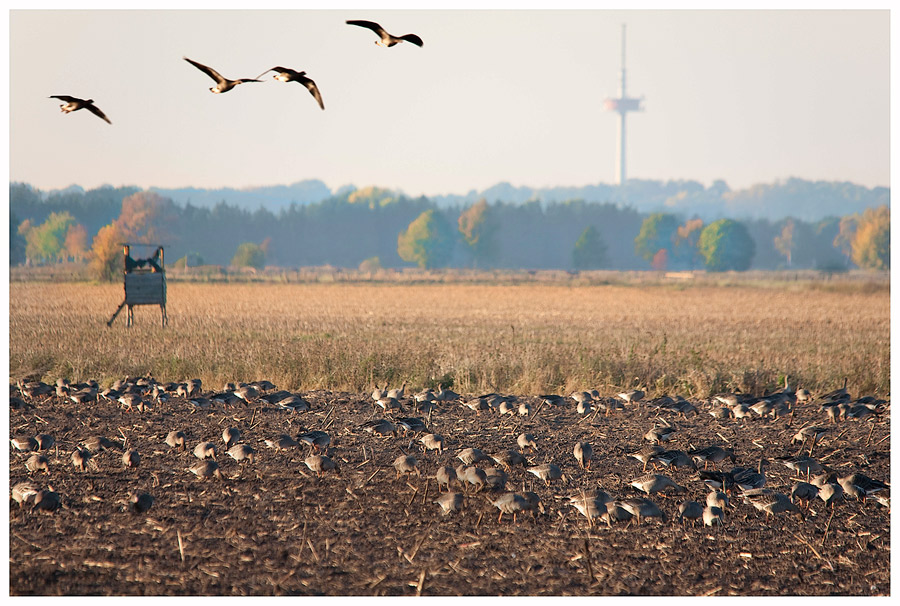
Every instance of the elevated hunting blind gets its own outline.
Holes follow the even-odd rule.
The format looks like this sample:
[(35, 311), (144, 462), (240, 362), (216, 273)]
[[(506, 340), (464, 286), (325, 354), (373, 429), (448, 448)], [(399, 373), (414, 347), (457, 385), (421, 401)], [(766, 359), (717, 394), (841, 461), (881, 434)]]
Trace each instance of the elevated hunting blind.
[[(163, 245), (126, 244), (123, 248), (124, 284), (125, 298), (107, 323), (109, 327), (123, 308), (127, 305), (126, 326), (131, 327), (134, 321), (133, 307), (139, 305), (160, 305), (162, 326), (167, 326), (166, 301), (166, 283)], [(136, 259), (131, 256), (131, 246), (156, 246), (155, 250), (149, 257)]]

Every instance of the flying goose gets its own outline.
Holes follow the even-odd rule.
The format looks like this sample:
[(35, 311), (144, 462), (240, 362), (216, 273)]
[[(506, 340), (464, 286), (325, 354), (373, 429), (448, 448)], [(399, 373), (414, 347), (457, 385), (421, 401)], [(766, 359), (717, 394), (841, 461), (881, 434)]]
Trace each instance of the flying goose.
[(392, 35), (387, 32), (377, 23), (364, 20), (347, 20), (345, 24), (353, 25), (366, 28), (371, 30), (380, 37), (380, 40), (376, 41), (375, 44), (386, 47), (391, 47), (403, 41), (407, 41), (420, 47), (424, 44), (421, 38), (414, 34), (407, 34), (397, 37)]
[(257, 79), (242, 79), (232, 80), (225, 78), (219, 74), (216, 70), (185, 57), (182, 58), (191, 64), (217, 82), (216, 86), (210, 88), (210, 91), (217, 94), (227, 92), (239, 84), (250, 82), (261, 82)]
[(112, 123), (108, 118), (99, 108), (95, 106), (92, 99), (85, 100), (70, 96), (64, 95), (55, 95), (48, 97), (58, 99), (66, 102), (60, 106), (62, 113), (68, 113), (82, 109), (86, 109), (103, 120), (110, 124)]
[(270, 71), (274, 71), (278, 72), (273, 78), (282, 82), (297, 82), (305, 86), (317, 102), (321, 109), (324, 110), (324, 104), (318, 88), (314, 81), (306, 76), (306, 72), (302, 71), (298, 72), (292, 69), (279, 66), (268, 69), (257, 77), (258, 78)]

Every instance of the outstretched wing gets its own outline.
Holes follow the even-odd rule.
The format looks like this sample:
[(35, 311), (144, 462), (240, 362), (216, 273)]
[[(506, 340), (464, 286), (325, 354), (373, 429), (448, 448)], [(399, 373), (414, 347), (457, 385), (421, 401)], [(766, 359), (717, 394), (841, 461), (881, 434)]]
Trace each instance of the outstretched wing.
[(401, 39), (407, 41), (416, 45), (423, 48), (423, 42), (421, 38), (415, 34), (407, 34), (399, 37)]
[(299, 76), (297, 81), (305, 86), (316, 100), (322, 110), (324, 110), (324, 104), (320, 93), (317, 86), (313, 80), (304, 76)]
[(64, 101), (68, 103), (78, 102), (82, 102), (83, 100), (71, 96), (63, 95), (53, 95), (48, 98), (55, 98)]
[(286, 72), (289, 73), (294, 73), (291, 69), (279, 66), (276, 66), (267, 70), (266, 70), (260, 74), (256, 77), (257, 79), (268, 72), (273, 71), (280, 73)]
[(386, 31), (377, 23), (369, 21), (363, 20), (349, 20), (345, 23), (352, 25), (363, 27), (371, 30), (381, 37), (388, 35)]
[(111, 122), (105, 114), (97, 107), (93, 103), (83, 106), (94, 114), (108, 123), (111, 124)]
[(217, 71), (209, 67), (192, 60), (186, 57), (182, 58), (206, 74), (211, 78), (218, 82), (222, 82), (227, 81)]

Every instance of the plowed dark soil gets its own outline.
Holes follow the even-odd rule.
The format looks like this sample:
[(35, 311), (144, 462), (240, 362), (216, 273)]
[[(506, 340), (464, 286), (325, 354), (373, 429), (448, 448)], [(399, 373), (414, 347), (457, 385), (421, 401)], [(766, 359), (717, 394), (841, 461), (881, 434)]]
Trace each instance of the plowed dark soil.
[[(25, 410), (10, 410), (11, 435), (52, 434), (57, 444), (48, 453), (50, 473), (26, 471), (23, 454), (10, 450), (10, 486), (29, 478), (60, 493), (63, 507), (54, 512), (33, 512), (10, 501), (10, 594), (15, 595), (784, 595), (886, 595), (890, 593), (890, 514), (876, 502), (841, 501), (832, 512), (817, 500), (805, 519), (783, 514), (770, 518), (736, 498), (721, 529), (677, 522), (678, 504), (688, 498), (704, 503), (708, 490), (692, 469), (663, 470), (689, 489), (686, 496), (651, 497), (668, 516), (667, 521), (644, 520), (641, 525), (590, 523), (567, 500), (582, 489), (601, 487), (614, 496), (635, 496), (628, 482), (642, 474), (640, 463), (626, 455), (648, 444), (641, 437), (662, 414), (679, 429), (667, 447), (685, 449), (716, 444), (732, 444), (741, 466), (754, 467), (765, 455), (767, 486), (790, 495), (793, 475), (775, 457), (798, 452), (790, 438), (806, 422), (828, 423), (815, 403), (798, 405), (794, 419), (717, 420), (707, 414), (707, 403), (695, 402), (701, 412), (685, 419), (638, 402), (611, 416), (579, 416), (571, 399), (563, 406), (542, 406), (539, 398), (524, 397), (537, 412), (530, 418), (473, 412), (457, 403), (444, 403), (433, 413), (432, 430), (444, 436), (447, 450), (423, 452), (414, 435), (378, 438), (357, 428), (373, 414), (368, 395), (308, 391), (312, 412), (293, 414), (263, 404), (233, 410), (195, 411), (184, 399), (173, 399), (140, 415), (103, 401), (81, 406), (51, 398)], [(566, 477), (546, 485), (519, 466), (510, 471), (507, 491), (534, 490), (545, 504), (546, 514), (502, 519), (483, 491), (467, 497), (462, 512), (444, 516), (433, 501), (439, 494), (433, 475), (439, 465), (457, 466), (456, 453), (468, 446), (490, 453), (516, 448), (516, 437), (525, 430), (537, 437), (539, 451), (528, 455), (531, 463), (555, 462)], [(832, 426), (813, 454), (842, 476), (855, 472), (890, 481), (889, 411), (875, 424), (850, 420)], [(327, 430), (340, 471), (317, 477), (305, 467), (306, 446), (280, 451), (267, 448), (262, 439), (297, 434), (302, 428)], [(105, 451), (96, 456), (97, 468), (76, 473), (69, 460), (75, 445), (95, 434), (123, 441), (142, 455), (138, 469), (124, 469), (119, 451)], [(224, 479), (199, 480), (185, 469), (197, 461), (191, 451), (199, 441), (215, 442)], [(259, 453), (256, 462), (239, 464), (226, 455), (220, 433), (230, 425)], [(403, 452), (416, 455), (423, 475), (399, 479), (391, 463)], [(577, 439), (591, 442), (595, 453), (591, 471), (580, 470), (571, 452)], [(127, 509), (128, 494), (136, 490), (152, 493), (156, 503), (144, 514)], [(173, 428), (188, 435), (188, 452), (176, 452), (163, 442)], [(414, 415), (410, 399), (405, 414)]]

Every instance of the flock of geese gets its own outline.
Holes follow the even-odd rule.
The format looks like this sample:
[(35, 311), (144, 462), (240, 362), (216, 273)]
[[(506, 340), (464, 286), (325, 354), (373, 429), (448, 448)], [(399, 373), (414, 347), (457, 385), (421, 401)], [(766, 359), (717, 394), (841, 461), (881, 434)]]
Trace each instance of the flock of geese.
[[(398, 478), (427, 473), (436, 483), (440, 496), (433, 502), (444, 515), (463, 510), (472, 498), (485, 498), (499, 511), (498, 523), (508, 514), (515, 523), (521, 513), (542, 514), (548, 510), (533, 484), (570, 486), (563, 460), (535, 463), (545, 439), (523, 431), (508, 448), (486, 452), (475, 444), (460, 449), (448, 465), (447, 443), (465, 445), (467, 435), (445, 437), (432, 431), (433, 415), (449, 416), (465, 407), (477, 414), (533, 418), (544, 407), (563, 409), (585, 419), (592, 415), (628, 414), (630, 408), (646, 406), (662, 420), (642, 436), (647, 446), (626, 455), (641, 464), (641, 471), (614, 496), (602, 488), (602, 477), (614, 469), (592, 466), (599, 443), (577, 441), (568, 447), (577, 466), (578, 490), (568, 496), (568, 504), (593, 524), (595, 519), (610, 525), (623, 521), (638, 524), (645, 518), (669, 519), (654, 497), (689, 496), (688, 481), (706, 490), (706, 498), (681, 500), (674, 519), (711, 526), (725, 524), (727, 512), (743, 502), (769, 517), (790, 512), (804, 519), (816, 498), (833, 511), (845, 498), (864, 502), (870, 498), (889, 508), (889, 484), (856, 471), (840, 475), (829, 465), (812, 457), (816, 445), (830, 430), (832, 424), (863, 419), (878, 421), (889, 409), (889, 402), (871, 397), (852, 398), (845, 388), (815, 398), (804, 390), (792, 391), (786, 383), (782, 391), (760, 398), (731, 394), (717, 395), (701, 407), (716, 420), (769, 419), (781, 430), (791, 426), (799, 404), (816, 403), (823, 422), (814, 421), (800, 427), (791, 440), (800, 450), (768, 459), (765, 455), (749, 467), (738, 466), (734, 447), (713, 443), (683, 450), (664, 446), (679, 435), (676, 426), (662, 415), (689, 416), (701, 415), (697, 405), (683, 398), (663, 396), (646, 402), (643, 391), (634, 390), (603, 398), (597, 390), (526, 398), (493, 393), (467, 398), (442, 387), (406, 396), (406, 383), (396, 389), (377, 388), (371, 394), (372, 418), (348, 429), (352, 434), (371, 434), (368, 458), (386, 449), (400, 451), (392, 465)], [(101, 390), (95, 381), (74, 385), (61, 378), (54, 387), (40, 382), (19, 382), (11, 388), (11, 407), (27, 409), (56, 399), (57, 403), (83, 405), (104, 400), (141, 415), (158, 407), (189, 407), (193, 411), (254, 407), (254, 413), (291, 415), (311, 410), (314, 406), (302, 395), (278, 389), (269, 381), (225, 385), (222, 391), (204, 392), (201, 380), (162, 384), (148, 376), (132, 381), (127, 378)], [(57, 443), (52, 435), (12, 436), (10, 445), (22, 458), (31, 479), (14, 485), (11, 496), (24, 509), (52, 511), (61, 506), (60, 494), (37, 484), (38, 475), (51, 476), (51, 464), (45, 453)], [(238, 428), (228, 427), (221, 433), (221, 443), (203, 440), (191, 449), (196, 461), (184, 471), (199, 478), (224, 480), (218, 456), (223, 449), (239, 466), (255, 465), (259, 453)], [(330, 433), (303, 428), (297, 435), (271, 435), (255, 445), (281, 451), (309, 447), (303, 464), (318, 477), (341, 472)], [(131, 468), (140, 466), (140, 452), (125, 443), (102, 436), (87, 436), (72, 449), (71, 464), (75, 470), (97, 469), (96, 456), (104, 451), (121, 452), (121, 466)], [(772, 486), (765, 469), (773, 462), (781, 463), (795, 475), (791, 487)], [(163, 439), (166, 445), (177, 452), (191, 450), (185, 429), (174, 428)], [(152, 494), (134, 490), (127, 501), (135, 512), (145, 512), (155, 503)], [(522, 483), (522, 491), (506, 489), (517, 469), (523, 472), (512, 483)], [(423, 416), (406, 416), (410, 407)], [(414, 454), (413, 443), (420, 444), (421, 454)]]
[[(315, 82), (307, 76), (305, 71), (299, 71), (289, 68), (278, 66), (266, 70), (254, 78), (246, 78), (232, 79), (226, 78), (214, 69), (184, 56), (183, 59), (214, 80), (216, 84), (208, 90), (216, 94), (228, 92), (240, 84), (252, 82), (262, 82), (259, 78), (271, 71), (276, 72), (274, 79), (284, 82), (296, 82), (306, 87), (321, 109), (325, 109), (321, 94)], [(417, 34), (407, 34), (400, 36), (395, 36), (389, 33), (379, 24), (371, 21), (361, 20), (347, 20), (346, 24), (365, 28), (374, 32), (379, 38), (374, 44), (386, 47), (391, 47), (403, 42), (409, 42), (421, 48), (424, 44), (422, 40)], [(60, 106), (62, 113), (69, 113), (83, 109), (87, 110), (110, 124), (110, 119), (97, 107), (92, 99), (82, 99), (66, 95), (53, 95), (48, 98), (58, 99), (65, 102)]]

